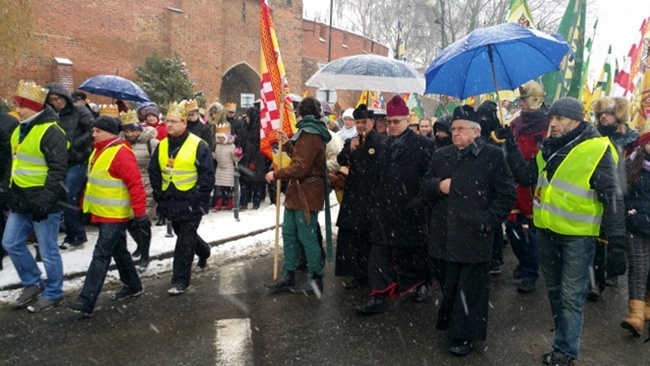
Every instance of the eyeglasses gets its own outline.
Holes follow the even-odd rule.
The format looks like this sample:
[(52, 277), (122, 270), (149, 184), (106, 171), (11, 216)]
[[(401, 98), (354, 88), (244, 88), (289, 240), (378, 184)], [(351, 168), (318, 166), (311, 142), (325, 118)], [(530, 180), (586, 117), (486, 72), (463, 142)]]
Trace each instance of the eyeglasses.
[(385, 121), (389, 124), (397, 125), (398, 124), (405, 120), (407, 118), (402, 118), (398, 119), (386, 119)]
[(457, 132), (455, 131), (462, 132), (469, 129), (476, 129), (476, 127), (468, 127), (461, 126), (457, 127), (451, 127), (450, 131), (453, 132)]

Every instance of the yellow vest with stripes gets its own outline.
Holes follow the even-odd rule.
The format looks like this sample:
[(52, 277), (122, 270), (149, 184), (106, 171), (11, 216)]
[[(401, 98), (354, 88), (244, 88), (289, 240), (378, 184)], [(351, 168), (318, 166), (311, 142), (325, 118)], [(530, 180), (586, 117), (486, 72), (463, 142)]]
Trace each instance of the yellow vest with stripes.
[(550, 181), (547, 179), (546, 162), (543, 158), (541, 151), (537, 154), (538, 177), (533, 202), (533, 219), (536, 227), (547, 229), (559, 234), (575, 236), (599, 236), (603, 210), (603, 205), (598, 199), (595, 191), (590, 187), (590, 180), (599, 162), (609, 148), (616, 163), (618, 155), (608, 138), (593, 138), (582, 142), (573, 148), (559, 165)]
[(95, 215), (106, 218), (121, 219), (131, 218), (133, 215), (131, 204), (130, 194), (126, 186), (122, 180), (112, 177), (108, 171), (117, 153), (123, 148), (131, 149), (123, 144), (113, 146), (109, 146), (94, 160), (98, 152), (95, 148), (90, 157), (88, 169), (88, 181), (84, 198), (83, 207), (84, 212), (88, 212)]
[(53, 125), (60, 128), (54, 121), (33, 126), (20, 144), (19, 141), (19, 134), (20, 127), (16, 127), (13, 132), (11, 139), (11, 144), (13, 153), (12, 166), (10, 185), (16, 184), (19, 187), (24, 188), (44, 186), (49, 169), (43, 154), (40, 149), (41, 141), (46, 131)]
[(163, 139), (158, 146), (158, 161), (160, 166), (162, 179), (162, 190), (165, 192), (171, 183), (180, 191), (187, 191), (191, 189), (196, 185), (198, 177), (198, 172), (195, 164), (198, 147), (202, 140), (196, 135), (189, 133), (187, 138), (183, 143), (175, 157), (171, 160), (169, 154), (169, 142), (168, 138)]

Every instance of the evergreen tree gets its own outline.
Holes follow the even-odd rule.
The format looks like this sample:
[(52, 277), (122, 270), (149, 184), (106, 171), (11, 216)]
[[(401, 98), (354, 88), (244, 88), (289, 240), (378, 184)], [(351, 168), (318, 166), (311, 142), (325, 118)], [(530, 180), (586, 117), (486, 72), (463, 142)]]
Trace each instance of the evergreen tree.
[(166, 58), (156, 54), (152, 54), (145, 59), (142, 65), (135, 68), (135, 72), (137, 77), (136, 83), (147, 93), (151, 100), (157, 104), (160, 110), (164, 113), (169, 103), (171, 102), (194, 98), (198, 95), (203, 95), (202, 91), (194, 92), (193, 88), (195, 84), (188, 78), (189, 71), (185, 68), (185, 63), (178, 57), (170, 58)]

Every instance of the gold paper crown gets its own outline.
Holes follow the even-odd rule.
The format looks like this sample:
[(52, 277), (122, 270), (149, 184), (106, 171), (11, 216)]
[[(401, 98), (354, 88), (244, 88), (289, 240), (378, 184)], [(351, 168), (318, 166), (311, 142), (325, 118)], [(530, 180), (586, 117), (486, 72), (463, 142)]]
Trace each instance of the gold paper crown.
[(188, 111), (198, 110), (199, 108), (197, 101), (195, 99), (191, 99), (184, 102), (186, 103), (184, 104), (187, 111), (190, 112)]
[(133, 110), (131, 110), (127, 112), (123, 112), (119, 113), (119, 117), (121, 120), (122, 125), (134, 124), (139, 122), (137, 115), (137, 113)]
[(30, 100), (37, 103), (44, 104), (46, 100), (49, 90), (46, 88), (44, 88), (32, 81), (28, 81), (20, 80), (16, 92), (16, 96)]
[(230, 103), (226, 103), (225, 107), (226, 111), (236, 111), (237, 107), (237, 104), (233, 102), (228, 102)]
[(99, 114), (101, 116), (106, 116), (115, 118), (119, 118), (118, 108), (117, 105), (111, 104), (107, 105), (103, 104), (105, 105), (100, 105)]
[(167, 113), (166, 117), (172, 116), (177, 117), (183, 120), (187, 120), (188, 111), (185, 107), (185, 103), (183, 102), (179, 103), (175, 102), (169, 104)]
[(230, 133), (230, 125), (227, 123), (216, 124), (216, 134), (226, 134)]

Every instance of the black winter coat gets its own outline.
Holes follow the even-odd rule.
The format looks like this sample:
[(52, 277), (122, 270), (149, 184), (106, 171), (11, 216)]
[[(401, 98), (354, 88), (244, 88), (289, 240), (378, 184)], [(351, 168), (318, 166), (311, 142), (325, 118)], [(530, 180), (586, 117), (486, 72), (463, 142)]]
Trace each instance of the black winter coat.
[[(590, 185), (596, 192), (598, 199), (603, 205), (603, 215), (601, 223), (601, 231), (609, 238), (625, 236), (624, 208), (622, 190), (619, 183), (621, 179), (617, 176), (618, 172), (616, 165), (609, 148), (598, 164), (590, 179)], [(577, 128), (560, 138), (547, 138), (542, 141), (540, 151), (547, 162), (546, 168), (549, 181), (557, 169), (572, 148), (587, 139), (600, 137), (598, 131), (590, 124), (584, 121)], [(507, 150), (507, 159), (516, 183), (526, 186), (536, 187), (538, 172), (536, 158), (527, 163), (515, 143), (510, 139), (506, 142)]]
[(340, 166), (349, 166), (349, 172), (345, 181), (344, 194), (336, 225), (341, 228), (352, 230), (367, 231), (371, 230), (372, 224), (370, 213), (370, 204), (373, 199), (372, 194), (379, 168), (379, 157), (384, 154), (386, 136), (380, 135), (375, 129), (367, 134), (362, 148), (357, 148), (354, 152), (350, 152), (350, 139), (346, 141), (342, 150), (336, 158)]
[(255, 113), (249, 114), (249, 123), (243, 123), (236, 137), (235, 144), (242, 148), (243, 155), (239, 165), (242, 181), (253, 182), (265, 182), (265, 176), (269, 168), (270, 160), (263, 155), (260, 151), (260, 130), (259, 109)]
[[(501, 149), (484, 142), (481, 138), (477, 138), (474, 143), (463, 150), (450, 146), (437, 150), (434, 154), (422, 183), (422, 195), (432, 206), (430, 225), (431, 238), (428, 252), (433, 258), (462, 263), (482, 263), (491, 261), (494, 234), (501, 230), (501, 224), (505, 219), (516, 201), (516, 193), (511, 173)], [(448, 178), (452, 179), (449, 194), (442, 194), (439, 189), (440, 181)]]
[[(650, 171), (642, 169), (636, 182), (629, 186), (625, 198), (625, 204), (626, 212), (632, 210), (636, 210), (637, 214), (626, 216), (626, 225), (627, 231), (636, 234), (640, 234), (644, 236), (650, 237)], [(628, 165), (628, 172), (629, 170), (629, 164)]]
[(7, 202), (8, 187), (11, 171), (12, 153), (10, 139), (14, 129), (19, 125), (19, 122), (12, 116), (0, 110), (0, 210), (5, 210)]
[(412, 130), (408, 129), (401, 135), (404, 139), (402, 146), (397, 149), (394, 158), (392, 154), (392, 144), (395, 138), (389, 138), (384, 141), (384, 151), (379, 157), (378, 163), (379, 167), (375, 181), (374, 196), (371, 201), (371, 214), (373, 222), (371, 236), (371, 241), (376, 244), (400, 247), (406, 247), (425, 246), (428, 238), (427, 207), (416, 199), (420, 191), (421, 180), (427, 170), (428, 165), (435, 147), (435, 143), (426, 137), (415, 134)]
[(49, 94), (56, 94), (62, 96), (66, 99), (66, 105), (62, 110), (58, 112), (59, 120), (59, 125), (65, 132), (67, 141), (69, 142), (68, 153), (68, 165), (87, 164), (93, 148), (92, 129), (93, 117), (88, 108), (74, 104), (67, 90), (57, 83), (48, 83)]
[[(193, 188), (187, 191), (179, 191), (172, 183), (165, 192), (162, 189), (162, 181), (161, 170), (158, 158), (160, 143), (153, 153), (149, 164), (148, 171), (154, 199), (158, 204), (159, 211), (162, 216), (173, 221), (189, 221), (200, 217), (209, 212), (210, 195), (214, 187), (215, 178), (212, 154), (207, 145), (202, 141), (198, 146), (196, 157), (195, 165), (197, 169), (198, 176), (196, 184)], [(169, 142), (169, 151), (173, 151), (176, 147), (180, 147), (185, 141), (190, 133), (186, 131), (181, 137), (175, 137), (168, 136)]]
[[(61, 210), (60, 202), (66, 202), (66, 195), (63, 185), (67, 171), (66, 137), (59, 127), (51, 126), (44, 134), (41, 140), (40, 148), (44, 155), (46, 163), (49, 168), (44, 186), (40, 187), (21, 188), (14, 184), (9, 189), (9, 206), (12, 211), (19, 213), (34, 213), (38, 210), (42, 213), (54, 213)], [(44, 111), (29, 123), (24, 123), (19, 126), (22, 135), (26, 136), (35, 125), (58, 121), (57, 113), (51, 107), (46, 105)]]
[(215, 147), (216, 147), (215, 136), (211, 129), (208, 125), (203, 123), (199, 120), (192, 122), (187, 120), (187, 127), (189, 132), (197, 136), (206, 142), (206, 143), (210, 149), (210, 151), (214, 151)]

